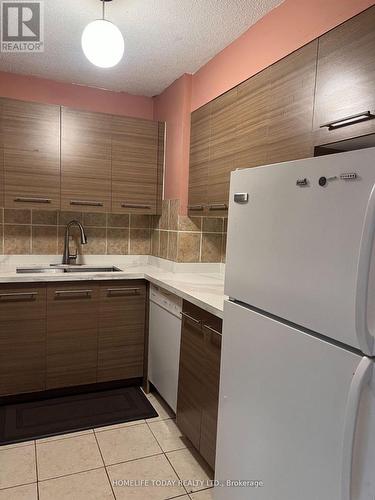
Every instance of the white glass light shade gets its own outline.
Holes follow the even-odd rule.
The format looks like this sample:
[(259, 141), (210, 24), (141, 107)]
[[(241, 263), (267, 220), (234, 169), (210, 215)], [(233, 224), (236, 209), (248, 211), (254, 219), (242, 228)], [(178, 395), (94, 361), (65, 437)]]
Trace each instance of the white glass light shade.
[(118, 64), (123, 57), (124, 49), (124, 39), (118, 27), (112, 23), (103, 19), (92, 21), (87, 25), (82, 34), (81, 42), (83, 51), (88, 60), (95, 65), (102, 68), (109, 68)]

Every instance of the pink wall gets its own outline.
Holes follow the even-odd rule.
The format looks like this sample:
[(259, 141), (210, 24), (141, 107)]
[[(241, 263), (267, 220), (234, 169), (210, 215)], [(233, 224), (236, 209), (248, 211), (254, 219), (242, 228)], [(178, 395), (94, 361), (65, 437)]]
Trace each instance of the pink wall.
[(281, 5), (271, 11), (241, 36), (196, 72), (193, 77), (192, 100), (191, 107), (192, 111), (198, 108), (299, 48), (369, 7), (375, 4), (375, 0), (285, 0)]
[(177, 80), (160, 95), (154, 98), (154, 119), (166, 122), (167, 135), (166, 150), (166, 163), (164, 197), (167, 199), (174, 199), (179, 198), (184, 211), (186, 211), (188, 194), (186, 184), (188, 178), (189, 164), (190, 122), (191, 90), (192, 76), (185, 74)]
[(3, 72), (0, 72), (0, 96), (24, 100), (63, 105), (86, 110), (114, 114), (131, 116), (149, 119), (153, 119), (153, 102), (152, 98), (141, 96), (136, 96), (123, 92), (115, 92), (89, 87), (66, 83), (58, 82), (46, 79)]
[[(181, 211), (186, 212), (188, 193), (188, 171), (190, 114), (185, 111), (190, 98), (190, 111), (193, 111), (277, 61), (350, 18), (375, 4), (375, 0), (285, 0), (281, 5), (273, 10), (195, 73), (192, 77), (189, 85), (183, 85), (180, 78), (154, 100), (160, 112), (154, 116), (167, 122), (166, 173), (165, 198), (181, 198)], [(182, 78), (187, 79), (186, 75)]]

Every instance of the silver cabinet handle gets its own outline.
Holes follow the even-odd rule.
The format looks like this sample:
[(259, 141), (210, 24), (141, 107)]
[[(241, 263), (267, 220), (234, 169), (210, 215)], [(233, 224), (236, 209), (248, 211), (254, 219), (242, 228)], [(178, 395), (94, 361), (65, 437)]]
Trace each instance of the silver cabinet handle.
[(219, 331), (205, 324), (204, 323), (203, 328), (204, 328), (212, 333), (216, 334), (217, 335), (222, 336), (222, 332)]
[(324, 124), (319, 127), (322, 128), (328, 128), (329, 131), (354, 124), (364, 121), (370, 120), (375, 118), (375, 114), (374, 114), (369, 111), (364, 111), (364, 112), (348, 116), (341, 119), (335, 120)]
[(121, 293), (125, 293), (130, 292), (134, 295), (136, 295), (140, 293), (140, 288), (109, 288), (111, 289), (107, 289), (108, 294)]
[(224, 203), (214, 203), (209, 205), (209, 210), (226, 210), (228, 209), (228, 205)]
[(203, 211), (204, 209), (204, 205), (197, 204), (199, 205), (190, 205), (188, 206), (188, 210), (193, 211)]
[(249, 200), (249, 194), (247, 193), (235, 193), (234, 196), (234, 201), (235, 203), (244, 204), (248, 202)]
[(148, 210), (152, 209), (152, 206), (150, 205), (138, 204), (126, 203), (122, 203), (121, 206), (123, 208), (131, 208), (148, 209)]
[(31, 298), (35, 298), (38, 294), (39, 293), (34, 291), (32, 292), (23, 292), (5, 293), (1, 293), (0, 295), (0, 299), (11, 299), (24, 298), (28, 297)]
[(64, 295), (66, 296), (71, 295), (75, 295), (79, 294), (82, 295), (82, 294), (86, 295), (90, 295), (92, 292), (92, 290), (88, 289), (84, 289), (80, 290), (56, 290), (55, 293), (56, 296)]
[(94, 201), (76, 200), (71, 200), (70, 203), (70, 205), (77, 206), (87, 206), (98, 207), (102, 207), (104, 206), (103, 202), (98, 201)]
[(187, 319), (198, 325), (201, 325), (201, 320), (199, 320), (195, 318), (184, 312), (181, 312), (182, 317)]
[(51, 199), (45, 198), (24, 197), (23, 197), (18, 197), (14, 199), (14, 202), (23, 203), (34, 203), (49, 204), (53, 201)]

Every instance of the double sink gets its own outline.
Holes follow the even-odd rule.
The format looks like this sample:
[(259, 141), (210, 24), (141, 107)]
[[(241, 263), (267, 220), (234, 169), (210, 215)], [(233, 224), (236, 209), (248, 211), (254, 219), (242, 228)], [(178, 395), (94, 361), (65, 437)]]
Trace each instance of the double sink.
[(73, 273), (102, 273), (121, 272), (122, 270), (114, 266), (95, 266), (80, 265), (76, 264), (74, 265), (66, 265), (60, 264), (56, 265), (52, 264), (49, 266), (45, 266), (37, 267), (39, 266), (23, 267), (17, 268), (16, 272), (21, 274), (34, 273), (46, 273), (50, 274)]

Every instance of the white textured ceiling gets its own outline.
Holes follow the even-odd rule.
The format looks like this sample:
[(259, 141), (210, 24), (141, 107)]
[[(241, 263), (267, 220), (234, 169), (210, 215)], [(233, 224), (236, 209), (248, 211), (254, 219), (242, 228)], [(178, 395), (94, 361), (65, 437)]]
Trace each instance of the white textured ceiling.
[(0, 53), (0, 70), (39, 76), (57, 80), (150, 96), (159, 94), (170, 84), (184, 73), (194, 73), (204, 64), (239, 36), (274, 7), (280, 4), (283, 0), (117, 0), (107, 3), (106, 18), (119, 26), (125, 38), (125, 56), (117, 67), (109, 69), (100, 69), (88, 62), (82, 52), (80, 42), (82, 31), (86, 24), (100, 16), (102, 3), (98, 0), (44, 0), (45, 8), (45, 52), (38, 54), (10, 54)]

